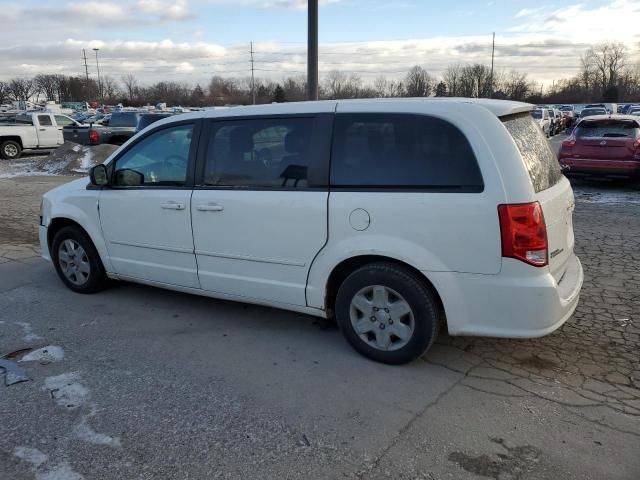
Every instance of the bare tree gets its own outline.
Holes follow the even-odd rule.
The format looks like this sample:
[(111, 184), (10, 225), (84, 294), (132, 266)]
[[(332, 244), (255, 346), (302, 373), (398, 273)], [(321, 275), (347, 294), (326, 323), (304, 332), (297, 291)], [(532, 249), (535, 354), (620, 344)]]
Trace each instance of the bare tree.
[(462, 68), (460, 64), (455, 64), (447, 67), (443, 75), (443, 79), (447, 87), (448, 95), (454, 97), (459, 96), (460, 83), (461, 71)]
[(527, 74), (513, 70), (511, 70), (505, 77), (502, 83), (501, 89), (509, 99), (521, 101), (525, 100), (533, 90), (531, 82), (527, 79)]
[(419, 66), (415, 66), (410, 69), (405, 78), (405, 84), (404, 84), (406, 96), (411, 97), (425, 97), (430, 95), (433, 89), (433, 80), (426, 70)]
[(626, 65), (626, 47), (621, 43), (602, 43), (588, 49), (582, 59), (583, 68), (586, 72), (595, 73), (595, 78), (600, 88), (603, 92), (608, 89), (616, 86), (619, 78), (623, 72)]
[(461, 69), (460, 84), (459, 92), (461, 96), (476, 98), (488, 98), (491, 94), (491, 77), (490, 68), (481, 64), (476, 64), (472, 65), (466, 65)]
[(104, 98), (109, 100), (113, 102), (117, 100), (118, 95), (120, 95), (120, 91), (119, 86), (117, 82), (113, 77), (107, 75), (102, 77), (101, 81), (102, 87), (102, 94)]
[(8, 87), (8, 91), (9, 95), (13, 100), (20, 101), (26, 101), (30, 100), (33, 95), (37, 92), (37, 88), (36, 84), (33, 79), (25, 78), (15, 78), (9, 81)]
[(59, 80), (59, 76), (54, 74), (40, 74), (35, 77), (34, 80), (37, 90), (45, 96), (45, 100), (50, 101), (56, 101), (57, 97)]
[(7, 102), (9, 98), (8, 93), (8, 85), (6, 82), (0, 81), (0, 104), (5, 103)]
[(132, 73), (128, 73), (121, 77), (122, 84), (124, 85), (125, 91), (130, 102), (133, 103), (138, 89), (138, 81), (136, 76)]
[(327, 97), (333, 99), (356, 98), (360, 95), (362, 88), (362, 79), (358, 76), (354, 74), (348, 76), (347, 74), (338, 70), (332, 70), (327, 75), (324, 84), (325, 93)]

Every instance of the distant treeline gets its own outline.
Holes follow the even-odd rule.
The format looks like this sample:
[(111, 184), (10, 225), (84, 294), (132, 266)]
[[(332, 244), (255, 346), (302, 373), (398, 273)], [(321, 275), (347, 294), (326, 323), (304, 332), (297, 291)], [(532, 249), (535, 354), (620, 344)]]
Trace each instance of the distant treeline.
[[(365, 82), (361, 77), (336, 70), (328, 72), (321, 81), (320, 97), (324, 99), (387, 97), (421, 97), (434, 96), (487, 97), (541, 103), (640, 102), (640, 67), (630, 61), (624, 45), (617, 43), (606, 43), (589, 48), (581, 57), (581, 71), (573, 78), (556, 80), (551, 88), (544, 89), (522, 72), (497, 70), (492, 73), (489, 66), (481, 64), (451, 64), (440, 77), (430, 74), (425, 67), (416, 64), (400, 79), (389, 79), (381, 75), (371, 82)], [(298, 101), (306, 99), (306, 80), (304, 76), (287, 77), (279, 81), (256, 79), (253, 85), (249, 77), (242, 78), (213, 76), (207, 86), (191, 85), (185, 82), (162, 81), (143, 86), (134, 74), (128, 74), (118, 79), (105, 75), (100, 82), (92, 78), (54, 74), (41, 74), (31, 78), (21, 77), (0, 83), (0, 104), (14, 100), (51, 101), (95, 101), (107, 104), (122, 104), (126, 106), (139, 106), (164, 102), (170, 105), (197, 106), (251, 104), (254, 94), (256, 103)]]

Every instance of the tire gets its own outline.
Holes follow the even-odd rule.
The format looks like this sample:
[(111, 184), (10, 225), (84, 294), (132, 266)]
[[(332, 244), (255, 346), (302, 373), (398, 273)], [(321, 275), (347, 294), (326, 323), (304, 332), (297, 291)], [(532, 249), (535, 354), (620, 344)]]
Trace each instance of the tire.
[[(433, 294), (421, 278), (409, 270), (392, 263), (374, 263), (362, 267), (350, 274), (343, 282), (336, 295), (335, 308), (336, 319), (340, 329), (347, 340), (359, 353), (375, 361), (394, 365), (407, 363), (417, 358), (426, 352), (436, 340), (441, 323), (438, 304)], [(396, 332), (406, 337), (397, 336)], [(387, 292), (385, 297), (382, 288)], [(409, 313), (405, 312), (408, 305)]]
[[(74, 226), (67, 226), (59, 230), (55, 235), (52, 242), (50, 254), (59, 277), (68, 288), (77, 293), (89, 294), (98, 292), (104, 289), (107, 285), (108, 280), (102, 262), (96, 249), (88, 235), (81, 228)], [(82, 249), (69, 248), (74, 245)]]
[(22, 149), (19, 143), (15, 141), (11, 140), (3, 141), (0, 147), (0, 158), (7, 160), (11, 160), (19, 158), (21, 154)]

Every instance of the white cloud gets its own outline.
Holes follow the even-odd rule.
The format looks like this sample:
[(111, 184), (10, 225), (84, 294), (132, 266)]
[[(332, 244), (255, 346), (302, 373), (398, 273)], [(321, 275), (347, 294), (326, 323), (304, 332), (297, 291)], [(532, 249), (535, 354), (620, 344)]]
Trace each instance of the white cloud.
[(188, 1), (186, 0), (138, 0), (137, 7), (144, 12), (159, 14), (161, 19), (178, 20), (184, 20), (193, 17), (189, 10)]
[(512, 32), (525, 32), (556, 36), (565, 38), (567, 42), (594, 43), (609, 41), (617, 41), (626, 43), (630, 46), (634, 47), (638, 46), (633, 37), (638, 30), (630, 27), (634, 25), (640, 25), (640, 2), (636, 0), (614, 0), (608, 4), (595, 7), (590, 7), (584, 4), (572, 4), (554, 10), (524, 9), (517, 13), (515, 18), (524, 18), (521, 23), (508, 30)]
[[(232, 5), (245, 7), (266, 8), (264, 9), (276, 8), (302, 10), (306, 10), (308, 5), (308, 0), (209, 0), (209, 3), (217, 5)], [(339, 3), (342, 0), (319, 0), (319, 6), (325, 6), (331, 4)]]
[(77, 3), (72, 3), (68, 4), (67, 10), (71, 15), (78, 16), (83, 16), (95, 18), (100, 18), (102, 22), (105, 20), (114, 21), (121, 20), (125, 18), (126, 13), (124, 9), (121, 5), (114, 3), (90, 1), (89, 2)]
[[(123, 8), (127, 18), (120, 20), (140, 38), (156, 28), (158, 21), (182, 20), (186, 27), (181, 34), (167, 28), (166, 39), (133, 40), (125, 34), (119, 39), (102, 38), (103, 30), (69, 28), (70, 22), (96, 21), (94, 17), (78, 0), (57, 9), (45, 8), (33, 9), (7, 8), (12, 20), (3, 24), (3, 35), (11, 41), (0, 42), (0, 81), (14, 76), (41, 73), (62, 73), (70, 75), (84, 75), (82, 49), (88, 50), (90, 75), (95, 75), (95, 59), (91, 48), (99, 48), (101, 73), (116, 78), (133, 71), (142, 83), (169, 80), (207, 83), (212, 75), (246, 77), (250, 75), (248, 44), (225, 46), (203, 40), (207, 38), (206, 27), (195, 26), (180, 15), (189, 15), (189, 3), (181, 0), (139, 0), (129, 3), (109, 1), (99, 3), (104, 17), (117, 18)], [(622, 41), (628, 47), (631, 63), (638, 62), (640, 39), (637, 30), (617, 26), (640, 24), (640, 2), (630, 0), (613, 0), (606, 6), (569, 5), (558, 9), (520, 15), (511, 32), (496, 34), (496, 69), (516, 69), (526, 73), (533, 79), (547, 83), (574, 75), (579, 69), (579, 57), (590, 45), (602, 41)], [(419, 64), (438, 77), (452, 63), (490, 63), (491, 35), (446, 36), (389, 41), (326, 43), (320, 45), (320, 75), (335, 69), (359, 75), (369, 81), (382, 74), (389, 78), (401, 78), (412, 65)], [(254, 44), (257, 75), (279, 81), (285, 76), (306, 74), (306, 45), (257, 40)], [(302, 3), (298, 0), (205, 0), (210, 2), (268, 7), (295, 8)], [(183, 8), (172, 13), (173, 19), (166, 16), (166, 6)], [(43, 43), (34, 42), (33, 31), (38, 31)], [(132, 14), (127, 9), (134, 8), (136, 13)], [(368, 38), (375, 37), (375, 31)]]
[(517, 12), (514, 18), (530, 17), (535, 15), (539, 13), (539, 12), (543, 10), (543, 7), (539, 7), (535, 8), (524, 8)]
[(195, 68), (194, 67), (190, 62), (181, 62), (175, 67), (175, 71), (179, 73), (189, 73), (193, 72)]

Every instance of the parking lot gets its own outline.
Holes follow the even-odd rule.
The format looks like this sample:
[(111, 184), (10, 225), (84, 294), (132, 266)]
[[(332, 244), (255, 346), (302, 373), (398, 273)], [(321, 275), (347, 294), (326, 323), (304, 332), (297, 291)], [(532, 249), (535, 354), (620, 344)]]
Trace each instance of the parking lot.
[(0, 388), (0, 479), (350, 478), (355, 479), (639, 479), (640, 469), (640, 187), (618, 182), (576, 181), (575, 246), (585, 270), (585, 282), (577, 312), (559, 331), (536, 340), (449, 337), (442, 332), (435, 347), (420, 360), (400, 368), (374, 363), (353, 352), (335, 327), (299, 314), (205, 298), (123, 283), (95, 296), (74, 295), (58, 279), (51, 265), (39, 258), (36, 230), (40, 194), (72, 178), (45, 176), (0, 177), (0, 353), (20, 362), (31, 380)]

